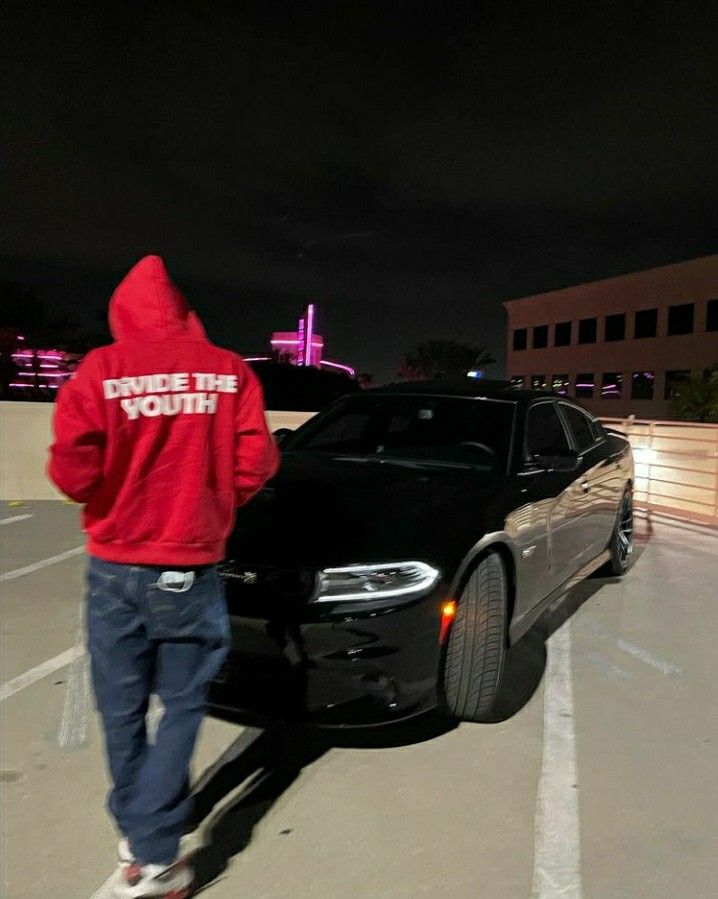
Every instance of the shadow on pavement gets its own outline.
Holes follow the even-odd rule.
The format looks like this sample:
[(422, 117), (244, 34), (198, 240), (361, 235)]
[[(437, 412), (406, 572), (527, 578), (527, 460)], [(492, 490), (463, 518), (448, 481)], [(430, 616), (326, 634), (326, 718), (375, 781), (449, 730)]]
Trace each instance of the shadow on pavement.
[(307, 728), (284, 721), (271, 722), (266, 728), (248, 727), (214, 764), (204, 773), (194, 788), (195, 808), (186, 830), (193, 831), (211, 815), (216, 805), (241, 786), (241, 791), (205, 824), (204, 844), (193, 857), (197, 893), (219, 878), (226, 869), (231, 858), (240, 853), (250, 842), (256, 825), (298, 777), (304, 768), (312, 764), (333, 747), (375, 749), (409, 745), (433, 739), (457, 727), (457, 723), (432, 713), (409, 721), (380, 727), (342, 730), (323, 730)]
[[(195, 831), (204, 821), (204, 844), (193, 857), (198, 892), (203, 890), (223, 874), (232, 858), (246, 848), (252, 839), (254, 828), (305, 769), (334, 747), (376, 749), (411, 745), (434, 739), (456, 728), (458, 724), (436, 712), (403, 722), (371, 728), (321, 730), (278, 720), (263, 727), (247, 727), (214, 764), (204, 772), (194, 787), (195, 807), (187, 831)], [(489, 724), (506, 721), (521, 710), (530, 700), (540, 685), (546, 666), (548, 638), (606, 584), (617, 582), (614, 578), (594, 577), (579, 584), (547, 610), (528, 633), (509, 650), (500, 696)], [(641, 555), (646, 538), (637, 545), (634, 561)], [(215, 813), (218, 805), (236, 790), (236, 794)]]
[[(524, 637), (515, 643), (508, 651), (500, 694), (491, 716), (490, 723), (497, 723), (508, 720), (520, 711), (530, 700), (540, 685), (545, 670), (547, 655), (546, 642), (552, 634), (570, 618), (605, 585), (620, 582), (616, 577), (602, 577), (603, 571), (599, 570), (594, 576), (580, 583), (548, 608)], [(650, 537), (650, 532), (641, 534), (635, 546), (631, 568), (641, 556)]]

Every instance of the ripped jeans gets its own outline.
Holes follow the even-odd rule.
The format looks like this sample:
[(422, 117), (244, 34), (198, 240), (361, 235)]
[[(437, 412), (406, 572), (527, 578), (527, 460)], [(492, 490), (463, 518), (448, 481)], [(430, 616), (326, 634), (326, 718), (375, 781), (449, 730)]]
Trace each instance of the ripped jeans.
[[(87, 575), (88, 640), (95, 697), (103, 724), (112, 785), (108, 804), (122, 834), (128, 838), (137, 861), (144, 863), (169, 863), (176, 858), (185, 822), (190, 812), (189, 765), (204, 713), (208, 686), (224, 660), (229, 644), (229, 627), (223, 587), (216, 566), (172, 573), (161, 567), (117, 564), (90, 557)], [(153, 744), (147, 741), (146, 716), (150, 694), (158, 695), (165, 709)]]

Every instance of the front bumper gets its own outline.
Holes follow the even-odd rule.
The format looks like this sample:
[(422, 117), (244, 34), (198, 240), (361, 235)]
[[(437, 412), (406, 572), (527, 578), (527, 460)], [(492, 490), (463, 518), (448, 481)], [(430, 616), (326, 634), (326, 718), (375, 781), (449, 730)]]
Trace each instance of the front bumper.
[(378, 603), (336, 603), (323, 608), (318, 605), (302, 604), (297, 614), (285, 603), (269, 604), (267, 617), (243, 614), (228, 592), (233, 648), (210, 691), (209, 712), (219, 717), (282, 717), (329, 726), (357, 726), (388, 722), (420, 713), (436, 705), (441, 656), (439, 641), (443, 587), (435, 587), (428, 593), (408, 600)]

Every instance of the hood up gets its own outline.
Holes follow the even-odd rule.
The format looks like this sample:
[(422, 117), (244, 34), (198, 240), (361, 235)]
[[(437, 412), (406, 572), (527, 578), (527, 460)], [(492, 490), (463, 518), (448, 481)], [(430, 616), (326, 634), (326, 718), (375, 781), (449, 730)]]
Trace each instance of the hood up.
[(159, 256), (151, 255), (143, 258), (129, 271), (111, 296), (109, 308), (109, 323), (113, 337), (119, 341), (137, 339), (183, 337), (190, 339), (206, 339), (206, 334), (196, 314), (191, 310), (185, 298), (171, 280), (163, 261)]

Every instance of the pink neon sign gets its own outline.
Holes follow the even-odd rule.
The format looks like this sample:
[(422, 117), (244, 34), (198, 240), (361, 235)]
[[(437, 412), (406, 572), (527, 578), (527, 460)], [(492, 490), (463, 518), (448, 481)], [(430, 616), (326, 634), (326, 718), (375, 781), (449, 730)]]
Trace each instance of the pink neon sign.
[(270, 343), (272, 347), (281, 349), (290, 363), (299, 366), (320, 368), (325, 366), (345, 372), (351, 376), (355, 376), (355, 370), (350, 366), (323, 359), (324, 345), (324, 339), (317, 331), (317, 307), (315, 303), (309, 303), (304, 313), (298, 322), (297, 330), (288, 332), (280, 331), (273, 332)]
[(307, 308), (307, 324), (305, 336), (304, 365), (312, 365), (312, 342), (314, 326), (314, 320), (315, 308), (314, 304), (309, 304)]

